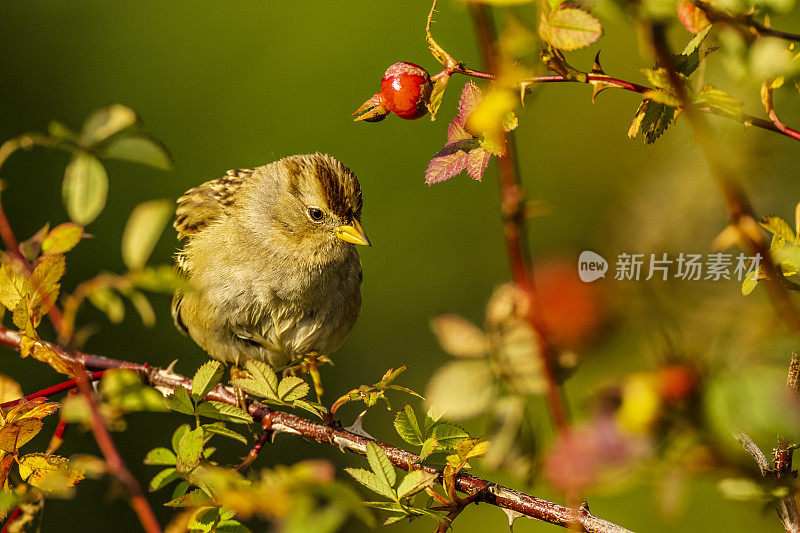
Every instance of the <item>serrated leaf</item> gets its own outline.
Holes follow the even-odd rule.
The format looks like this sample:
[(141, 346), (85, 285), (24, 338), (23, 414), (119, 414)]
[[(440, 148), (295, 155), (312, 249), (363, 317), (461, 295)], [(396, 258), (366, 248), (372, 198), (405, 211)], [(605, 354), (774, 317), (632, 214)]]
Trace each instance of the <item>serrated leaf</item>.
[(84, 477), (81, 473), (69, 468), (69, 459), (60, 456), (41, 453), (32, 453), (19, 458), (18, 465), (20, 477), (31, 485), (49, 492), (54, 491), (61, 492), (65, 489), (73, 486)]
[(79, 153), (74, 155), (66, 168), (62, 189), (62, 194), (64, 203), (71, 220), (84, 226), (95, 220), (105, 206), (108, 190), (108, 178), (104, 167), (96, 157), (85, 153)]
[(424, 441), (419, 457), (420, 462), (427, 458), (439, 447), (439, 443), (437, 439), (433, 437), (429, 437)]
[(29, 295), (31, 291), (30, 283), (27, 277), (16, 271), (11, 265), (5, 264), (0, 267), (0, 302), (5, 307), (13, 311), (21, 299)]
[(176, 468), (168, 468), (163, 470), (154, 476), (149, 485), (149, 491), (152, 492), (159, 490), (175, 480), (182, 479)]
[(184, 435), (178, 444), (176, 469), (181, 473), (185, 473), (190, 471), (198, 466), (202, 457), (203, 451), (204, 431), (200, 426)]
[(445, 314), (434, 318), (431, 322), (431, 328), (443, 349), (449, 354), (459, 357), (479, 357), (486, 354), (488, 350), (488, 340), (485, 333), (471, 322), (456, 314)]
[(171, 444), (173, 451), (177, 452), (178, 446), (183, 436), (191, 430), (190, 424), (183, 424), (177, 428), (173, 433), (171, 441)]
[(436, 439), (441, 449), (455, 449), (460, 442), (470, 437), (464, 429), (454, 425), (443, 423), (435, 426), (434, 427), (431, 432), (431, 436)]
[(640, 104), (636, 112), (631, 126), (628, 132), (628, 136), (633, 139), (639, 134), (643, 134), (644, 138), (646, 144), (652, 144), (663, 134), (672, 122), (675, 116), (675, 108), (645, 98)]
[(175, 508), (194, 507), (200, 507), (212, 503), (211, 498), (199, 488), (185, 494), (178, 496), (173, 495), (173, 499), (163, 504), (167, 507)]
[(213, 401), (207, 401), (197, 405), (197, 413), (198, 415), (225, 421), (242, 424), (249, 424), (254, 421), (246, 412), (239, 408), (221, 402)]
[(742, 283), (741, 290), (742, 295), (747, 296), (754, 291), (758, 284), (758, 279), (753, 278), (752, 274), (745, 277)]
[(17, 449), (25, 444), (38, 434), (42, 430), (43, 423), (37, 419), (30, 418), (8, 423), (6, 423), (0, 430), (0, 451), (11, 453), (15, 453)]
[(278, 378), (273, 368), (265, 362), (251, 359), (246, 362), (245, 369), (258, 381), (265, 383), (275, 394), (277, 397), (278, 385)]
[(163, 231), (167, 222), (171, 216), (173, 208), (171, 202), (165, 199), (148, 201), (140, 204), (135, 208), (128, 219), (122, 238), (122, 253), (123, 261), (130, 270), (138, 270), (144, 266), (151, 254)]
[(407, 474), (400, 483), (397, 489), (397, 493), (400, 498), (412, 495), (422, 490), (426, 487), (431, 486), (437, 478), (436, 474), (427, 472), (423, 470), (414, 470)]
[(123, 300), (117, 293), (110, 289), (103, 287), (99, 287), (89, 293), (87, 298), (97, 309), (105, 314), (109, 321), (115, 324), (119, 324), (123, 321), (125, 313), (125, 308)]
[(727, 115), (735, 117), (740, 117), (742, 113), (743, 102), (736, 100), (729, 94), (709, 84), (704, 84), (694, 99), (695, 104), (700, 107), (706, 107), (719, 110)]
[(102, 154), (104, 157), (117, 159), (148, 165), (165, 170), (172, 168), (172, 159), (166, 147), (158, 140), (142, 132), (116, 137), (103, 146)]
[(20, 346), (20, 354), (24, 357), (30, 356), (38, 360), (47, 364), (56, 371), (74, 378), (76, 371), (81, 371), (77, 365), (66, 359), (56, 352), (48, 345), (31, 337), (26, 336), (21, 339)]
[(360, 468), (345, 468), (345, 471), (361, 484), (376, 493), (391, 499), (396, 499), (396, 495), (393, 489), (388, 485), (386, 481), (374, 473)]
[(214, 434), (226, 437), (247, 444), (248, 441), (246, 437), (226, 427), (221, 425), (211, 424), (207, 424), (202, 426), (206, 432), (210, 434)]
[(774, 235), (779, 237), (785, 241), (794, 242), (795, 240), (795, 235), (787, 222), (781, 218), (776, 216), (768, 216), (762, 218), (760, 222), (761, 226)]
[(415, 446), (421, 445), (423, 436), (414, 412), (410, 405), (406, 404), (403, 410), (397, 412), (394, 421), (394, 426), (399, 436), (406, 442)]
[(425, 183), (429, 185), (445, 181), (459, 174), (466, 169), (468, 154), (462, 150), (454, 149), (450, 142), (444, 149), (435, 155), (428, 165), (425, 175)]
[(551, 12), (549, 15), (542, 13), (540, 18), (539, 31), (541, 37), (556, 48), (564, 50), (576, 50), (587, 46), (598, 40), (602, 34), (602, 26), (599, 20), (584, 10), (573, 8), (565, 8)]
[(203, 398), (218, 384), (222, 377), (224, 370), (222, 364), (217, 361), (210, 360), (205, 363), (198, 369), (194, 375), (192, 385), (192, 399), (196, 402)]
[(396, 472), (391, 462), (384, 451), (376, 443), (369, 441), (366, 447), (366, 455), (371, 468), (375, 473), (392, 488), (396, 482)]
[(49, 231), (42, 242), (42, 250), (44, 253), (55, 254), (66, 253), (75, 247), (79, 242), (83, 234), (83, 227), (77, 224), (68, 222), (60, 224)]
[(170, 409), (184, 414), (193, 415), (195, 414), (195, 409), (193, 404), (186, 389), (182, 387), (177, 387), (172, 395), (165, 398), (166, 406)]
[(158, 447), (149, 451), (143, 460), (144, 464), (151, 465), (159, 465), (174, 466), (177, 461), (177, 457), (173, 451), (163, 447)]
[(278, 389), (278, 395), (282, 401), (289, 403), (295, 400), (305, 397), (310, 392), (310, 387), (303, 379), (296, 376), (287, 376), (281, 380)]
[(83, 126), (81, 136), (84, 143), (90, 145), (95, 144), (117, 133), (140, 123), (140, 120), (134, 111), (130, 108), (121, 104), (115, 103), (97, 110), (88, 117)]

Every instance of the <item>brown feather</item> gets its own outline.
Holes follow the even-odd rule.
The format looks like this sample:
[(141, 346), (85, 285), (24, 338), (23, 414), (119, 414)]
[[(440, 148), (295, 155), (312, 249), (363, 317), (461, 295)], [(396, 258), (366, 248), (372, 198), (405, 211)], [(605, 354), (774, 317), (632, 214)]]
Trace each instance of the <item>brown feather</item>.
[(180, 239), (196, 234), (215, 220), (222, 214), (229, 211), (233, 207), (235, 194), (252, 172), (252, 169), (234, 169), (227, 172), (225, 176), (202, 184), (187, 191), (177, 201), (177, 206), (173, 226), (176, 230)]

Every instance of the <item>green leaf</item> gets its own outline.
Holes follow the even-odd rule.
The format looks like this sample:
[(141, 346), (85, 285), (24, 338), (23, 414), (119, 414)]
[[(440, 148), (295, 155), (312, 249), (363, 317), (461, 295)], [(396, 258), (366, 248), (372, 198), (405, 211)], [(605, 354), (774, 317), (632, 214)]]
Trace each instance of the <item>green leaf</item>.
[(433, 437), (429, 437), (424, 441), (422, 445), (422, 449), (419, 455), (419, 462), (423, 461), (431, 455), (439, 446), (438, 440)]
[(67, 222), (59, 225), (50, 230), (42, 242), (42, 252), (50, 254), (59, 254), (69, 251), (78, 244), (83, 234), (83, 227), (76, 224)]
[(444, 412), (438, 409), (434, 406), (431, 406), (426, 413), (424, 423), (424, 428), (425, 434), (444, 416)]
[(564, 50), (576, 50), (587, 46), (598, 40), (602, 34), (602, 26), (599, 20), (589, 13), (583, 10), (574, 8), (566, 8), (551, 12), (549, 15), (542, 13), (540, 18), (539, 31), (542, 38), (556, 48)]
[(148, 260), (172, 213), (172, 204), (168, 199), (149, 201), (139, 204), (132, 212), (127, 222), (122, 239), (122, 253), (123, 261), (130, 270), (137, 270), (142, 268)]
[(242, 424), (249, 424), (253, 422), (252, 418), (244, 411), (237, 407), (217, 401), (207, 401), (197, 405), (197, 413), (198, 415), (225, 421)]
[(186, 283), (180, 276), (177, 270), (169, 265), (160, 265), (155, 267), (146, 267), (140, 271), (132, 272), (129, 279), (137, 287), (153, 292), (172, 294), (176, 288)]
[(649, 99), (645, 98), (638, 107), (628, 133), (629, 138), (634, 138), (640, 133), (644, 135), (644, 140), (646, 144), (653, 144), (666, 130), (673, 121), (675, 116), (675, 108)]
[(459, 443), (469, 437), (468, 433), (463, 429), (454, 425), (443, 423), (435, 426), (431, 432), (431, 436), (436, 439), (441, 449), (455, 449)]
[(66, 168), (62, 189), (63, 200), (71, 220), (84, 226), (95, 220), (105, 206), (108, 189), (108, 178), (104, 167), (96, 157), (85, 153), (79, 153), (74, 155), (72, 159)]
[(173, 494), (173, 499), (165, 503), (165, 506), (173, 508), (196, 507), (200, 507), (212, 503), (211, 498), (200, 489), (195, 489), (190, 492), (177, 496)]
[(443, 314), (431, 320), (431, 328), (443, 349), (449, 354), (459, 357), (473, 358), (485, 356), (489, 348), (486, 334), (471, 322), (456, 314)]
[(48, 125), (48, 133), (53, 137), (72, 142), (77, 142), (79, 137), (77, 133), (75, 132), (61, 121), (51, 121)]
[(192, 399), (196, 402), (205, 397), (219, 382), (222, 377), (224, 370), (222, 364), (217, 361), (210, 361), (203, 364), (194, 374), (192, 386)]
[(181, 413), (191, 415), (195, 415), (195, 409), (193, 404), (186, 389), (182, 387), (177, 387), (172, 395), (165, 398), (165, 402), (168, 408)]
[(309, 385), (301, 378), (296, 376), (288, 376), (282, 379), (278, 387), (278, 395), (282, 401), (290, 403), (295, 400), (305, 397), (308, 393), (310, 389)]
[(793, 231), (787, 222), (781, 218), (776, 216), (768, 216), (761, 219), (760, 224), (764, 228), (771, 233), (781, 238), (785, 241), (794, 242), (795, 240), (795, 236)]
[(173, 451), (177, 452), (178, 446), (183, 436), (191, 430), (190, 424), (183, 424), (174, 430), (171, 442), (171, 444)]
[(345, 471), (353, 477), (357, 481), (374, 492), (393, 500), (397, 498), (396, 494), (392, 488), (388, 485), (386, 481), (374, 473), (360, 468), (345, 468)]
[(433, 484), (437, 477), (437, 475), (423, 470), (415, 470), (408, 473), (400, 483), (397, 489), (398, 496), (401, 498), (412, 495)]
[(147, 297), (143, 293), (130, 289), (132, 290), (126, 290), (124, 294), (128, 297), (135, 309), (139, 315), (143, 325), (146, 327), (151, 327), (155, 324), (156, 318), (155, 313)]
[(717, 485), (718, 490), (722, 493), (725, 498), (738, 501), (761, 501), (765, 500), (767, 496), (763, 487), (753, 480), (746, 478), (727, 478), (719, 481)]
[(116, 137), (108, 142), (103, 148), (102, 155), (108, 158), (114, 158), (147, 165), (166, 170), (172, 168), (172, 159), (166, 147), (158, 140), (144, 133), (139, 132), (134, 134)]
[(84, 144), (93, 145), (121, 131), (136, 125), (140, 123), (140, 119), (132, 109), (121, 104), (115, 103), (99, 109), (87, 118), (82, 129), (81, 137)]
[(700, 107), (706, 107), (718, 110), (727, 115), (734, 117), (740, 117), (742, 114), (743, 103), (735, 99), (729, 94), (712, 86), (714, 85), (707, 84), (702, 86), (695, 98), (694, 103)]
[(103, 396), (110, 405), (123, 411), (129, 412), (140, 411), (165, 411), (163, 396), (157, 390), (142, 383), (138, 374), (132, 370), (126, 369), (108, 369), (100, 382), (100, 390)]
[(173, 451), (163, 447), (158, 447), (149, 451), (144, 459), (144, 464), (151, 465), (158, 465), (175, 466), (178, 457), (173, 452)]
[(371, 468), (376, 475), (387, 483), (391, 488), (396, 482), (396, 472), (394, 467), (384, 451), (376, 443), (369, 441), (366, 447), (366, 455)]
[(207, 424), (202, 426), (207, 433), (214, 434), (226, 437), (235, 440), (239, 441), (245, 444), (248, 442), (247, 438), (240, 434), (222, 425), (219, 425), (216, 423), (212, 424)]
[(447, 364), (438, 370), (429, 382), (426, 396), (430, 404), (440, 412), (444, 412), (452, 419), (460, 419), (472, 417), (483, 412), (489, 408), (495, 396), (495, 379), (488, 361), (482, 360), (458, 360)]
[(295, 400), (292, 402), (292, 406), (298, 408), (303, 409), (313, 414), (322, 419), (323, 418), (321, 414), (326, 409), (320, 404), (315, 402), (311, 402), (304, 400)]
[(270, 389), (277, 395), (278, 385), (278, 378), (273, 368), (265, 362), (251, 359), (245, 365), (245, 369), (258, 381), (267, 384)]
[(149, 487), (149, 491), (152, 492), (159, 490), (175, 480), (182, 479), (176, 468), (167, 468), (156, 474), (151, 481)]
[(748, 274), (745, 278), (742, 283), (741, 290), (742, 295), (746, 296), (753, 292), (758, 284), (758, 279), (754, 278), (752, 274)]
[(198, 466), (202, 457), (203, 451), (204, 433), (201, 426), (183, 435), (178, 446), (176, 467), (179, 472), (185, 473), (190, 471)]
[(88, 300), (99, 310), (104, 313), (110, 322), (117, 324), (123, 322), (125, 311), (125, 307), (122, 298), (115, 292), (110, 289), (101, 287), (91, 291), (88, 295)]
[(423, 437), (415, 414), (410, 405), (406, 404), (404, 410), (397, 412), (394, 421), (394, 427), (401, 438), (408, 443), (417, 446), (421, 445)]

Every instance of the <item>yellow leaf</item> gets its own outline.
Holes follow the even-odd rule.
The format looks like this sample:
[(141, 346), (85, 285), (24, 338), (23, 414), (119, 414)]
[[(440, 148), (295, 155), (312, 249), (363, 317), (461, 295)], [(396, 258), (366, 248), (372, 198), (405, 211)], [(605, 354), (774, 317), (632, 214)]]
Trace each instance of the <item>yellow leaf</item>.
[(0, 301), (8, 310), (13, 310), (22, 298), (30, 294), (31, 290), (29, 281), (25, 276), (18, 272), (10, 265), (5, 264), (0, 267)]
[(0, 404), (19, 399), (23, 396), (20, 385), (10, 377), (0, 373)]
[(51, 230), (44, 239), (42, 243), (42, 251), (49, 254), (65, 253), (75, 247), (79, 242), (83, 234), (83, 227), (73, 223), (64, 223), (57, 226)]
[(22, 456), (18, 462), (20, 475), (26, 482), (40, 489), (59, 492), (71, 487), (84, 478), (84, 474), (69, 468), (69, 459), (60, 456), (37, 453)]
[(479, 357), (486, 354), (488, 350), (488, 340), (484, 332), (471, 322), (455, 314), (445, 314), (434, 318), (431, 323), (431, 327), (443, 349), (448, 353), (460, 357)]
[(7, 422), (0, 430), (0, 450), (11, 453), (15, 453), (17, 449), (29, 441), (38, 434), (44, 424), (39, 420), (30, 418), (14, 422)]
[(43, 397), (39, 397), (24, 402), (12, 408), (6, 416), (6, 420), (9, 422), (25, 419), (41, 419), (55, 412), (59, 409), (59, 404), (55, 402), (49, 402)]
[(52, 306), (55, 302), (60, 288), (60, 280), (65, 271), (65, 257), (61, 254), (45, 255), (31, 275), (31, 284), (33, 288), (33, 292), (31, 302), (31, 306), (35, 311), (38, 307), (38, 313), (43, 316)]
[(7, 478), (13, 464), (14, 455), (8, 454), (0, 459), (0, 491), (3, 491), (4, 489)]

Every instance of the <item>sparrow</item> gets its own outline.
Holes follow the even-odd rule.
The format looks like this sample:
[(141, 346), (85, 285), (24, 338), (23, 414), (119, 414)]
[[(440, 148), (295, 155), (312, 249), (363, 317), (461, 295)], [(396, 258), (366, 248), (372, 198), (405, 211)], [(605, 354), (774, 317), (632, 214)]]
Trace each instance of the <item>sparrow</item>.
[(190, 189), (178, 199), (173, 226), (185, 243), (176, 258), (177, 268), (187, 283), (176, 291), (172, 303), (172, 316), (177, 328), (189, 336), (214, 359), (242, 366), (250, 358), (267, 362), (277, 369), (286, 368), (306, 355), (327, 357), (340, 347), (356, 322), (361, 306), (362, 267), (356, 245), (372, 246), (361, 225), (362, 191), (355, 173), (330, 155), (317, 153), (288, 157), (257, 168), (232, 170), (222, 177)]

